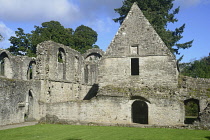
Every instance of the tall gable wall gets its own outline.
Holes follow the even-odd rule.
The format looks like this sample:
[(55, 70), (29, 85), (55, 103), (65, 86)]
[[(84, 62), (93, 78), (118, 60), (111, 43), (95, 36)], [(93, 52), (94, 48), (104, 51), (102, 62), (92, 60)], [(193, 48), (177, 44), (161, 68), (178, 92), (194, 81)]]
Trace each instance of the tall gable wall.
[[(153, 55), (158, 56), (164, 56), (168, 55), (172, 57), (174, 57), (173, 56), (158, 34), (156, 32), (152, 26), (143, 14), (141, 10), (139, 8), (136, 3), (134, 3), (130, 11), (122, 24), (119, 29), (116, 35), (109, 46), (106, 52), (107, 55), (112, 56), (122, 56), (120, 57), (127, 56), (149, 56)], [(131, 48), (136, 46), (138, 46), (138, 52), (137, 54), (133, 53), (132, 49), (134, 48)]]
[[(122, 24), (113, 40), (107, 50), (100, 64), (99, 79), (100, 86), (114, 85), (117, 86), (123, 85), (124, 86), (137, 86), (135, 87), (144, 86), (167, 86), (175, 88), (177, 85), (177, 78), (178, 74), (177, 69), (176, 60), (174, 56), (170, 51), (150, 24), (141, 11), (135, 2), (132, 7), (130, 11)], [(138, 73), (133, 76), (132, 71), (137, 68)], [(132, 64), (133, 58), (135, 58), (138, 64)]]

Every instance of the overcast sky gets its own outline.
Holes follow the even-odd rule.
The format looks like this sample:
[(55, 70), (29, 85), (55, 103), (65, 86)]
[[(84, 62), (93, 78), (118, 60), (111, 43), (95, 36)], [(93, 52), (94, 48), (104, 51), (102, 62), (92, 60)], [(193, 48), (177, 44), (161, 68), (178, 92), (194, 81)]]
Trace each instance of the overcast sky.
[[(114, 12), (114, 8), (118, 8), (122, 6), (122, 0), (0, 0), (0, 33), (5, 37), (4, 41), (0, 42), (0, 48), (7, 48), (10, 46), (8, 38), (13, 35), (17, 28), (23, 28), (26, 33), (28, 33), (34, 29), (34, 25), (40, 26), (44, 22), (54, 20), (58, 21), (67, 28), (72, 28), (74, 29), (82, 24), (90, 27), (98, 33), (98, 41), (95, 43), (100, 46), (101, 49), (106, 50), (106, 49), (116, 33), (119, 27), (119, 24), (112, 21), (112, 19), (118, 17), (118, 14)], [(180, 52), (185, 56), (183, 61), (188, 62), (208, 55), (210, 51), (210, 42), (209, 44), (210, 36), (210, 16), (208, 15), (210, 12), (210, 0), (175, 0), (175, 6), (181, 6), (180, 12), (177, 16), (179, 22), (175, 24), (170, 24), (168, 28), (173, 29), (180, 26), (184, 23), (186, 23), (186, 28), (184, 33), (184, 37), (181, 42), (189, 41), (194, 39), (193, 47), (189, 49)]]

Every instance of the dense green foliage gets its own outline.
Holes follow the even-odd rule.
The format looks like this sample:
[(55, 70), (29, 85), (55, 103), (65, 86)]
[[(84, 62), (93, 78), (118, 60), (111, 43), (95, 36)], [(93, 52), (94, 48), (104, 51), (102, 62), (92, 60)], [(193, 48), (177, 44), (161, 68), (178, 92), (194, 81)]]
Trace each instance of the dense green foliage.
[(197, 104), (195, 102), (191, 101), (189, 101), (185, 106), (185, 116), (196, 116), (197, 118), (199, 110), (197, 109), (199, 108)]
[(146, 140), (193, 140), (191, 139), (207, 140), (210, 138), (210, 134), (209, 131), (205, 130), (196, 130), (178, 129), (174, 129), (152, 128), (145, 128), (123, 127), (114, 127), (92, 126), (83, 126), (61, 125), (54, 125), (46, 124), (42, 125), (41, 124), (33, 126), (32, 126), (13, 129), (5, 130), (1, 130), (0, 133), (0, 139), (3, 140), (59, 140), (141, 140), (139, 139)]
[(199, 60), (196, 60), (192, 62), (188, 63), (184, 63), (180, 64), (181, 75), (182, 74), (186, 76), (189, 76), (195, 78), (210, 78), (210, 56), (206, 57), (205, 57)]
[(123, 3), (122, 7), (115, 9), (115, 12), (119, 13), (120, 17), (113, 20), (122, 24), (122, 23), (127, 15), (133, 3), (136, 2), (142, 11), (143, 13), (152, 25), (162, 39), (165, 43), (172, 53), (179, 54), (179, 49), (184, 49), (189, 48), (192, 46), (193, 40), (182, 44), (178, 43), (183, 37), (182, 34), (184, 31), (185, 25), (184, 23), (181, 27), (177, 28), (173, 31), (167, 29), (168, 22), (169, 23), (174, 23), (178, 21), (175, 17), (175, 15), (179, 13), (179, 7), (173, 10), (173, 1), (175, 0), (124, 0)]
[(94, 45), (97, 40), (97, 33), (89, 27), (82, 25), (76, 28), (75, 32), (74, 30), (70, 28), (65, 28), (57, 21), (51, 21), (49, 22), (44, 22), (41, 27), (39, 26), (35, 26), (35, 30), (30, 33), (26, 34), (22, 28), (18, 28), (18, 31), (15, 32), (16, 36), (14, 36), (10, 37), (9, 41), (10, 41), (12, 45), (8, 50), (15, 55), (20, 55), (35, 56), (36, 52), (36, 45), (44, 41), (51, 40), (55, 42), (60, 43), (75, 49), (80, 52), (83, 53), (88, 49), (93, 48), (98, 45)]
[(12, 36), (9, 40), (12, 45), (13, 46), (9, 46), (11, 47), (7, 49), (15, 55), (25, 55), (27, 53), (28, 56), (33, 56), (34, 54), (34, 50), (35, 50), (31, 44), (31, 35), (29, 34), (24, 33), (24, 30), (22, 28), (18, 28), (18, 31), (15, 31), (16, 37)]
[(81, 50), (79, 51), (83, 53), (87, 50), (92, 48), (94, 43), (97, 41), (97, 33), (90, 28), (86, 26), (82, 25), (78, 27), (77, 27), (74, 33), (74, 49), (79, 50)]

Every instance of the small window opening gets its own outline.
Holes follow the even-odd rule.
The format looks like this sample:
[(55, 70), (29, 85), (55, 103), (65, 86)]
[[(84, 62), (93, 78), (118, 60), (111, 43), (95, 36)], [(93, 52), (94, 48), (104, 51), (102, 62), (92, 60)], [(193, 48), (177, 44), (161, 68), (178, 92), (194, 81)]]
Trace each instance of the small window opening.
[(63, 63), (62, 53), (59, 51), (58, 56), (58, 62)]
[(4, 59), (3, 59), (1, 60), (0, 61), (0, 75), (4, 76)]
[(132, 45), (130, 48), (130, 54), (137, 55), (138, 55), (138, 45)]
[(29, 68), (29, 79), (33, 79), (33, 72), (32, 65), (30, 65)]
[(29, 80), (34, 79), (35, 75), (35, 65), (36, 65), (35, 61), (31, 61), (29, 64), (27, 74), (27, 79)]
[(85, 68), (84, 73), (85, 71), (85, 83), (88, 83), (88, 65), (86, 65)]
[(131, 75), (139, 75), (139, 58), (131, 58)]
[(57, 60), (59, 63), (63, 63), (65, 60), (65, 52), (63, 48), (59, 48), (58, 53), (58, 60)]

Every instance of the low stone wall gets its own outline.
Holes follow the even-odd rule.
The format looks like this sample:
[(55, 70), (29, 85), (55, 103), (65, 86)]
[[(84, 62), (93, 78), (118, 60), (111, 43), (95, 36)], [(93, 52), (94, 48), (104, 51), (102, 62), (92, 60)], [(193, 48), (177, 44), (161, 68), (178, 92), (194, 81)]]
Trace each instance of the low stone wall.
[(108, 123), (130, 123), (131, 121), (131, 115), (130, 111), (131, 107), (129, 104), (133, 102), (129, 100), (124, 98), (118, 97), (101, 97), (99, 98), (95, 98), (91, 100), (83, 101), (72, 101), (61, 103), (59, 103), (47, 104), (47, 114), (52, 116), (56, 116), (60, 121), (64, 120), (68, 122), (94, 122), (103, 123), (101, 122)]
[[(86, 101), (73, 101), (57, 103), (53, 103), (47, 104), (47, 110), (46, 112), (47, 116), (41, 121), (60, 123), (74, 123), (72, 124), (79, 123), (99, 123), (128, 124), (133, 122), (132, 105), (135, 101), (141, 101), (138, 99), (132, 99), (125, 97), (98, 96), (99, 97)], [(148, 124), (157, 125), (180, 125), (184, 123), (184, 105), (176, 100), (166, 98), (164, 99), (159, 98), (158, 100), (154, 98), (149, 98), (150, 101), (146, 101), (148, 109)]]

